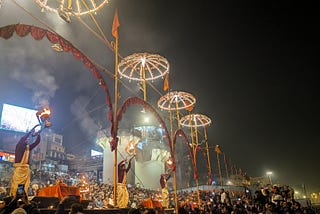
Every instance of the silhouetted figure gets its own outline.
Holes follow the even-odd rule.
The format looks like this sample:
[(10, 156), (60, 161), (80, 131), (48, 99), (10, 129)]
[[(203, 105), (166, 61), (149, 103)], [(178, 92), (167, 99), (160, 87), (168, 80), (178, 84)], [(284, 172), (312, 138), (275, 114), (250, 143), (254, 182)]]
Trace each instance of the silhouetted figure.
[(135, 156), (133, 155), (129, 160), (125, 159), (118, 163), (118, 174), (117, 195), (117, 206), (120, 208), (126, 208), (128, 204), (129, 200), (129, 194), (127, 188), (127, 172), (130, 170), (131, 166), (131, 161)]
[[(28, 189), (30, 185), (30, 169), (29, 164), (31, 151), (39, 144), (41, 139), (40, 135), (40, 131), (36, 133), (35, 134), (35, 129), (38, 125), (31, 130), (31, 131), (27, 133), (22, 137), (21, 138), (17, 144), (15, 150), (15, 159), (13, 175), (11, 181), (11, 185), (10, 194), (11, 196), (15, 196), (17, 191), (18, 184), (24, 184), (25, 193), (26, 192), (28, 192)], [(32, 136), (37, 136), (36, 140), (31, 145), (29, 142), (29, 138), (32, 133)]]
[(169, 194), (167, 185), (167, 181), (170, 179), (171, 175), (169, 172), (168, 172), (161, 174), (160, 179), (160, 183), (162, 191), (162, 200), (161, 204), (163, 208), (168, 208), (169, 206)]

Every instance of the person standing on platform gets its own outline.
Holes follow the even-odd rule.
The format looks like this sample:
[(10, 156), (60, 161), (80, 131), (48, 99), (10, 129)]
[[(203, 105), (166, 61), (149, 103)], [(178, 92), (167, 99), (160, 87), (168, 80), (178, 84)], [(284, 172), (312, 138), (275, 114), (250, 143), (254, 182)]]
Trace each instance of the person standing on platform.
[(131, 167), (131, 160), (135, 157), (135, 153), (129, 160), (125, 159), (118, 163), (118, 175), (117, 194), (117, 204), (119, 208), (125, 208), (128, 206), (129, 198), (129, 194), (127, 188), (127, 174)]
[(168, 191), (167, 182), (170, 178), (171, 177), (171, 173), (168, 171), (165, 173), (161, 174), (160, 178), (160, 182), (162, 194), (162, 200), (161, 204), (162, 208), (168, 208), (169, 206), (169, 193)]
[[(41, 139), (40, 134), (41, 130), (37, 132), (35, 132), (35, 128), (39, 125), (35, 125), (30, 132), (28, 132), (23, 136), (21, 138), (17, 144), (15, 150), (15, 159), (13, 175), (11, 179), (10, 197), (11, 196), (16, 196), (17, 188), (18, 188), (18, 184), (24, 184), (24, 188), (25, 192), (28, 192), (28, 189), (30, 185), (30, 171), (29, 164), (31, 151), (40, 143)], [(37, 137), (35, 141), (31, 144), (29, 142), (29, 138), (32, 133), (32, 137)]]

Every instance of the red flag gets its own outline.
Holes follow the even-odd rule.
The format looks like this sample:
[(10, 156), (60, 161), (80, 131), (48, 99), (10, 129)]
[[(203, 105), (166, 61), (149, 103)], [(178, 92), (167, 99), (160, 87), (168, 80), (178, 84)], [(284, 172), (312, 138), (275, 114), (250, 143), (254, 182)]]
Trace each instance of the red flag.
[(112, 34), (116, 39), (120, 38), (118, 36), (118, 29), (120, 25), (118, 15), (118, 10), (116, 9), (114, 16), (112, 28)]
[(163, 90), (166, 91), (168, 90), (169, 86), (169, 71), (166, 75), (164, 82)]

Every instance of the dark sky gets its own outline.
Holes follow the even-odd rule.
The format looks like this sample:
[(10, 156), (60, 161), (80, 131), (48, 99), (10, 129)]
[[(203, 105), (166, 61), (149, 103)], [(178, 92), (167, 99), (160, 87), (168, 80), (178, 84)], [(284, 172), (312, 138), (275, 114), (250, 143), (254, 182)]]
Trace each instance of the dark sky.
[[(289, 1), (217, 1), (120, 0), (114, 1), (99, 11), (95, 18), (108, 40), (112, 42), (111, 28), (115, 7), (119, 10), (120, 27), (119, 53), (124, 57), (134, 53), (143, 52), (156, 53), (166, 58), (170, 64), (170, 86), (173, 91), (183, 91), (193, 94), (197, 101), (193, 113), (203, 114), (211, 118), (213, 123), (207, 130), (209, 144), (213, 146), (218, 144), (231, 160), (253, 177), (265, 176), (266, 171), (273, 171), (273, 180), (294, 186), (305, 184), (308, 190), (319, 189), (319, 122), (319, 94), (317, 73), (319, 66), (319, 33), (318, 35), (319, 19), (316, 5), (303, 5)], [(48, 41), (36, 41), (30, 38), (20, 38), (15, 35), (12, 39), (0, 41), (0, 102), (31, 108), (35, 108), (38, 104), (32, 98), (37, 90), (44, 90), (51, 93), (46, 97), (55, 114), (53, 121), (55, 131), (64, 135), (64, 141), (69, 152), (79, 152), (94, 145), (94, 135), (99, 128), (109, 128), (106, 118), (105, 95), (90, 72), (68, 53), (57, 53), (51, 50)], [(43, 28), (50, 27), (111, 73), (114, 69), (114, 54), (108, 47), (85, 27), (79, 19), (72, 17), (72, 22), (68, 25), (56, 15), (49, 12), (42, 13), (36, 4), (26, 3), (22, 5), (27, 11), (23, 10), (13, 1), (3, 1), (0, 11), (0, 26), (19, 23), (32, 24)], [(124, 87), (120, 87), (121, 101), (126, 97), (135, 94), (142, 97), (135, 85), (124, 80), (133, 89), (130, 93)], [(86, 16), (81, 19), (98, 33), (96, 25)], [(152, 104), (160, 96), (148, 89), (148, 96)], [(104, 76), (113, 95), (113, 81), (105, 71)], [(162, 79), (152, 83), (161, 91)]]

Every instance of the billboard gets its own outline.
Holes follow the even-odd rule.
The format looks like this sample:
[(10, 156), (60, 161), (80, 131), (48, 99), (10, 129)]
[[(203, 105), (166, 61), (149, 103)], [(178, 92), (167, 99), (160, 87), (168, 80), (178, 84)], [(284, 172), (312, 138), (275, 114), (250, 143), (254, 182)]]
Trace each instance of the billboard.
[(0, 151), (0, 161), (6, 161), (14, 163), (15, 159), (15, 154), (13, 154), (5, 152)]
[(31, 130), (35, 125), (39, 124), (39, 122), (36, 115), (37, 111), (35, 110), (25, 108), (13, 105), (5, 104), (3, 104), (0, 123), (0, 129), (25, 133)]

